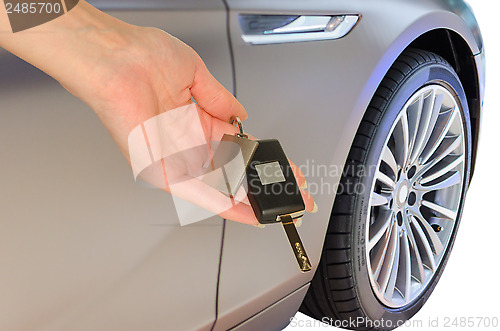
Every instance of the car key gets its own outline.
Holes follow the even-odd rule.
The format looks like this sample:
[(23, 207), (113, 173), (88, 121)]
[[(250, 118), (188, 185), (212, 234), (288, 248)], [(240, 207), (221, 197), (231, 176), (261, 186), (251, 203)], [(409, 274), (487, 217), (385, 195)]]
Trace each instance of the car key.
[(258, 146), (248, 167), (246, 173), (248, 188), (248, 197), (256, 216), (260, 223), (265, 224), (280, 222), (282, 224), (301, 271), (306, 272), (311, 270), (311, 265), (308, 257), (293, 220), (303, 216), (305, 212), (305, 205), (293, 172), (288, 160), (278, 140), (274, 139), (267, 139), (265, 140), (258, 140)]
[[(240, 132), (235, 135), (224, 135), (222, 141), (230, 141), (240, 146), (244, 155), (246, 180), (248, 185), (248, 198), (256, 217), (261, 224), (281, 223), (301, 271), (306, 272), (311, 271), (311, 264), (297, 230), (293, 221), (303, 216), (305, 212), (305, 205), (298, 185), (289, 162), (278, 140), (270, 139), (252, 141), (244, 134), (239, 117), (232, 122), (237, 122)], [(244, 176), (236, 175), (239, 171), (232, 171), (233, 176), (225, 176), (225, 186), (229, 189), (226, 193), (230, 196), (234, 195), (235, 187), (240, 185)], [(215, 163), (227, 162), (227, 147), (216, 151), (214, 157)]]

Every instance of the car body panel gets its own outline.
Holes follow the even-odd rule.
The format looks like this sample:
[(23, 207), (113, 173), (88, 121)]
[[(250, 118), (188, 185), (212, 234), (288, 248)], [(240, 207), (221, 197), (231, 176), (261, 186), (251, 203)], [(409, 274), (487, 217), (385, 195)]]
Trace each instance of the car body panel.
[[(0, 192), (1, 206), (0, 259), (3, 263), (0, 278), (1, 330), (210, 330), (215, 319), (215, 301), (223, 223), (219, 217), (180, 228), (171, 198), (163, 192), (144, 188), (135, 184), (129, 166), (98, 119), (87, 106), (64, 90), (58, 83), (14, 56), (0, 51), (0, 132), (2, 160), (0, 179), (2, 186)], [(111, 14), (132, 24), (156, 26), (170, 32), (195, 47), (217, 79), (227, 86), (232, 86), (232, 75), (226, 29), (226, 12), (219, 10), (180, 10), (173, 11), (116, 11)]]
[[(319, 207), (318, 214), (307, 214), (299, 231), (314, 268), (319, 261), (339, 179), (354, 136), (367, 107), (380, 82), (394, 61), (409, 44), (425, 32), (438, 28), (447, 28), (457, 32), (466, 40), (474, 54), (480, 51), (482, 43), (470, 29), (476, 20), (467, 22), (452, 11), (467, 11), (466, 5), (459, 1), (411, 1), (389, 0), (373, 2), (359, 1), (301, 1), (295, 0), (257, 1), (227, 0), (230, 10), (230, 27), (235, 65), (236, 85), (236, 96), (248, 111), (249, 117), (244, 124), (245, 129), (260, 138), (278, 137), (291, 160), (303, 167), (310, 189)], [(240, 224), (226, 222), (219, 296), (219, 314), (215, 330), (222, 330), (257, 312), (311, 280), (313, 273), (301, 274), (280, 226), (268, 226), (264, 229), (250, 230)], [(339, 40), (267, 45), (248, 45), (242, 40), (238, 14), (340, 15), (345, 14), (359, 14), (361, 18), (350, 34)], [(277, 319), (276, 329), (284, 321)]]
[(295, 314), (304, 298), (309, 288), (309, 284), (307, 284), (298, 289), (257, 314), (242, 322), (230, 329), (231, 330), (244, 331), (267, 330), (271, 330), (270, 326), (273, 326), (277, 330), (282, 330), (289, 324), (290, 320), (284, 320), (281, 325), (277, 325), (276, 320), (276, 316), (291, 316)]

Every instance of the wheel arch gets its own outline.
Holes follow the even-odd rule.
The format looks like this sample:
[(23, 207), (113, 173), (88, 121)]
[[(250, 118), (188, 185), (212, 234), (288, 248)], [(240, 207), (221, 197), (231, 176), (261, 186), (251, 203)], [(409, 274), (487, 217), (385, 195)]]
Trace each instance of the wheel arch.
[[(416, 48), (436, 53), (448, 61), (456, 71), (465, 90), (471, 118), (472, 136), (472, 150), (471, 179), (474, 171), (480, 132), (481, 117), (484, 94), (484, 62), (483, 43), (479, 28), (470, 10), (466, 14), (462, 13), (462, 17), (452, 12), (431, 12), (417, 19), (407, 26), (403, 31), (385, 50), (364, 89), (362, 95), (369, 94), (368, 104), (386, 73), (399, 56), (408, 48)], [(361, 108), (366, 109), (365, 103), (368, 101), (363, 97)], [(359, 119), (360, 123), (364, 111)]]
[(468, 103), (471, 123), (472, 135), (472, 149), (471, 178), (473, 174), (477, 151), (477, 145), (479, 138), (479, 131), (482, 105), (480, 89), (480, 80), (476, 63), (475, 57), (471, 48), (465, 39), (458, 33), (449, 29), (439, 28), (427, 32), (421, 35), (412, 42), (407, 48), (416, 48), (432, 52), (438, 54), (450, 63), (459, 77), (464, 89)]

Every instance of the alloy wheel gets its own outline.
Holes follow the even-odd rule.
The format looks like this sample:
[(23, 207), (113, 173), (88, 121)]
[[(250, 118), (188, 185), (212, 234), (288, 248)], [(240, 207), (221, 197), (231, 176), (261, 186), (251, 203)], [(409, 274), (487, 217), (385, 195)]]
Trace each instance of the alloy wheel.
[(430, 84), (415, 92), (402, 109), (395, 121), (386, 140), (376, 170), (372, 186), (366, 229), (366, 251), (370, 281), (374, 292), (379, 300), (388, 307), (397, 308), (411, 304), (423, 293), (437, 271), (454, 231), (464, 182), (465, 144), (461, 110), (456, 98), (447, 87), (437, 84)]

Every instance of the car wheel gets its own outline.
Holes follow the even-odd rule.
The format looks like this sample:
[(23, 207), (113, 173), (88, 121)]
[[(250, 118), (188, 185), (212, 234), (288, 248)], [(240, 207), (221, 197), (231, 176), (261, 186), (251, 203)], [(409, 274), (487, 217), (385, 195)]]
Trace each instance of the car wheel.
[(351, 329), (393, 329), (413, 316), (427, 300), (440, 278), (453, 245), (470, 176), (471, 138), (470, 118), (464, 90), (453, 68), (441, 57), (428, 51), (409, 49), (400, 56), (386, 75), (373, 98), (359, 127), (346, 162), (336, 197), (319, 266), (300, 310), (305, 314), (333, 325)]

